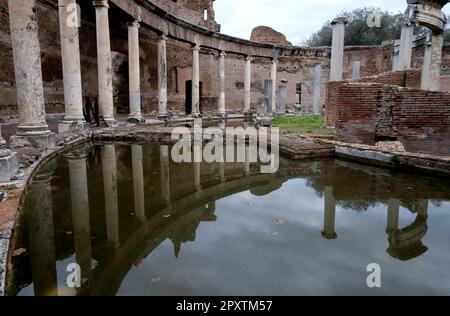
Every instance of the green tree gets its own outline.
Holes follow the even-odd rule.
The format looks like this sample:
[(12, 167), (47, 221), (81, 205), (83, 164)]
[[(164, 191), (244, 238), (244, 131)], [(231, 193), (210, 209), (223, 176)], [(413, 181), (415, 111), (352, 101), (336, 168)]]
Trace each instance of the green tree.
[[(400, 38), (401, 30), (404, 18), (402, 13), (395, 14), (372, 7), (365, 7), (367, 8), (358, 9), (348, 12), (343, 12), (340, 16), (348, 18), (349, 23), (346, 28), (345, 45), (349, 46), (368, 45), (378, 45), (387, 40), (395, 40)], [(315, 47), (320, 46), (330, 46), (332, 39), (332, 31), (329, 20), (322, 28), (322, 29), (312, 35), (310, 39), (306, 41), (307, 45)], [(380, 27), (370, 27), (367, 22), (369, 16), (375, 12), (379, 12), (381, 19), (381, 23)]]

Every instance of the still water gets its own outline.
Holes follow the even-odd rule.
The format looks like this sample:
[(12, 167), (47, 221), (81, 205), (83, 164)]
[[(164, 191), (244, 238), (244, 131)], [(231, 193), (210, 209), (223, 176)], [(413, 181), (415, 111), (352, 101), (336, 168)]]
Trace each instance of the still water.
[[(86, 146), (57, 158), (42, 167), (26, 195), (26, 201), (19, 220), (13, 259), (11, 295), (345, 295), (417, 295), (450, 294), (450, 181), (375, 168), (338, 160), (299, 162), (281, 159), (279, 173), (261, 175), (259, 165), (246, 163), (176, 164), (170, 160), (170, 147), (158, 144)], [(381, 267), (381, 288), (369, 288), (367, 266), (374, 262)], [(81, 268), (80, 288), (68, 288), (66, 280), (70, 279), (74, 262)]]

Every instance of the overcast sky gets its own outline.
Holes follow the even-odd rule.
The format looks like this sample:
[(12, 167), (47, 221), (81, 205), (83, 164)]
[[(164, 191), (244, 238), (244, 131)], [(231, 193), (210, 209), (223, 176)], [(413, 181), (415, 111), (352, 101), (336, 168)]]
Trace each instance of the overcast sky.
[[(406, 7), (406, 0), (215, 0), (216, 21), (222, 25), (222, 33), (246, 39), (249, 39), (253, 27), (261, 25), (269, 26), (286, 35), (288, 39), (294, 44), (298, 44), (309, 37), (311, 34), (320, 29), (325, 22), (334, 18), (342, 11), (346, 11), (367, 6), (375, 6), (395, 13), (405, 11)], [(450, 5), (447, 5), (444, 11), (448, 16), (450, 13)]]

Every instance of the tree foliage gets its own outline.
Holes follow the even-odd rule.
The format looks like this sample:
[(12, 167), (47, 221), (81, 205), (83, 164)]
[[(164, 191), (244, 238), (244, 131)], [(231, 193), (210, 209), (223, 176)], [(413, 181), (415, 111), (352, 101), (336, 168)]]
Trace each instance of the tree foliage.
[[(374, 45), (378, 45), (387, 40), (395, 40), (400, 38), (401, 30), (404, 21), (404, 17), (402, 13), (395, 14), (372, 7), (367, 7), (343, 13), (339, 15), (348, 19), (349, 23), (346, 28), (345, 41), (345, 46)], [(322, 28), (322, 29), (312, 35), (310, 39), (306, 41), (307, 45), (315, 47), (320, 46), (331, 46), (332, 38), (332, 30), (330, 25), (331, 21), (327, 21)], [(367, 21), (369, 16), (376, 12), (378, 12), (381, 18), (381, 22), (380, 27), (370, 27)]]

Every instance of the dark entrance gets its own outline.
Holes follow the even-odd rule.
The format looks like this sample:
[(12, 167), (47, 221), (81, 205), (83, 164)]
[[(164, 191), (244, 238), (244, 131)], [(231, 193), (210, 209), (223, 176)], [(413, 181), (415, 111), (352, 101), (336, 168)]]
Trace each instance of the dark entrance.
[[(185, 109), (186, 115), (188, 115), (192, 114), (192, 80), (188, 80), (185, 84), (185, 98), (186, 100), (185, 105)], [(200, 82), (200, 101), (201, 101), (202, 95), (202, 82)], [(200, 103), (199, 110), (201, 114), (202, 112), (201, 102)]]

